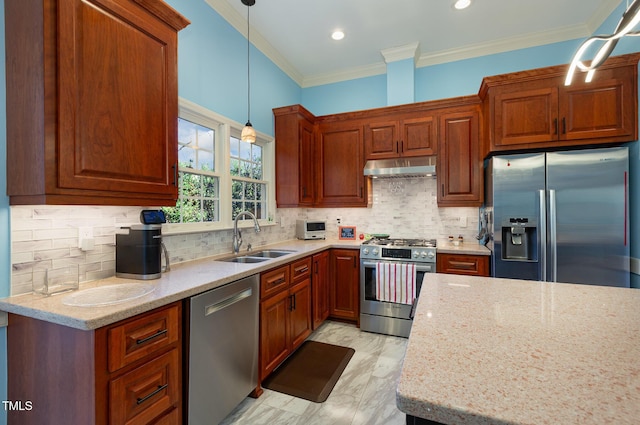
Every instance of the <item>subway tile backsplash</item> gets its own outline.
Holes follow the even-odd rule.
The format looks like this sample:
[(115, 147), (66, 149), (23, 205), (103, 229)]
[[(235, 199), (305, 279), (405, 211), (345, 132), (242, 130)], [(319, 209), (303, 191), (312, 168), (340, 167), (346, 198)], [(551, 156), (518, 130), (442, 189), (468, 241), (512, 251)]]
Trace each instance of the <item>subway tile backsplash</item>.
[[(79, 206), (12, 206), (11, 211), (11, 251), (12, 271), (11, 296), (31, 292), (34, 279), (43, 280), (47, 269), (79, 265), (80, 283), (115, 276), (115, 233), (118, 228), (138, 223), (141, 207)], [(258, 235), (251, 228), (243, 231), (244, 241), (257, 247), (295, 238), (295, 219), (300, 218), (327, 219), (329, 238), (337, 238), (339, 217), (342, 224), (357, 226), (357, 233), (388, 233), (395, 237), (414, 237), (445, 238), (449, 235), (462, 235), (469, 240), (474, 240), (478, 230), (478, 208), (438, 208), (436, 202), (436, 180), (431, 178), (374, 179), (372, 205), (368, 208), (350, 208), (280, 209), (276, 210), (276, 222), (284, 218), (285, 228), (278, 225), (264, 226)], [(232, 230), (221, 230), (208, 232), (163, 236), (172, 264), (231, 252)], [(78, 248), (78, 227), (91, 227), (95, 243), (94, 249), (85, 252)]]

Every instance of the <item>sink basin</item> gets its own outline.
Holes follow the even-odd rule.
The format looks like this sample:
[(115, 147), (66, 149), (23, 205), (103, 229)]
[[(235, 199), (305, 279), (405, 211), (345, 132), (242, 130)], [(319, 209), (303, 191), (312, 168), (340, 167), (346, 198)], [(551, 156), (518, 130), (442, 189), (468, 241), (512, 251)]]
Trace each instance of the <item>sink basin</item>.
[(295, 252), (296, 251), (282, 250), (265, 250), (249, 254), (253, 257), (275, 258), (290, 254)]
[(147, 284), (132, 282), (128, 283), (110, 285), (76, 291), (66, 296), (62, 299), (62, 303), (69, 306), (86, 307), (106, 306), (126, 302), (149, 294), (154, 291), (155, 287), (153, 284)]
[(247, 256), (242, 256), (238, 257), (234, 257), (220, 260), (219, 261), (227, 262), (244, 263), (257, 263), (265, 261), (266, 261), (270, 258), (261, 257)]

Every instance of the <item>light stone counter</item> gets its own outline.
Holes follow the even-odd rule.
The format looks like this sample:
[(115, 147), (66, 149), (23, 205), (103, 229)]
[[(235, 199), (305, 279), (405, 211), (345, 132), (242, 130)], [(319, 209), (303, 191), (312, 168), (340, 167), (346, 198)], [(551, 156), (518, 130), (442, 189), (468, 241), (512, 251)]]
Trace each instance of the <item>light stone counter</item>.
[(457, 245), (446, 239), (437, 239), (437, 253), (461, 254), (466, 255), (479, 255), (490, 256), (491, 252), (488, 248), (483, 245), (479, 244), (476, 240), (470, 241), (465, 241)]
[(154, 291), (146, 296), (122, 303), (98, 307), (85, 307), (67, 306), (61, 301), (69, 292), (47, 297), (37, 294), (28, 294), (0, 299), (0, 310), (84, 330), (92, 330), (206, 291), (251, 275), (257, 274), (270, 269), (330, 248), (359, 248), (361, 241), (322, 240), (318, 241), (304, 241), (294, 240), (266, 246), (256, 247), (254, 251), (265, 249), (279, 249), (296, 251), (295, 253), (259, 263), (249, 264), (215, 261), (231, 254), (172, 265), (171, 271), (164, 273), (160, 279), (140, 281), (113, 277), (80, 285), (80, 290), (95, 287), (131, 282), (150, 283), (156, 286)]
[(427, 274), (424, 280), (397, 390), (397, 404), (400, 410), (410, 415), (445, 424), (528, 424), (537, 425), (638, 424), (640, 416), (640, 290), (631, 289), (438, 274)]

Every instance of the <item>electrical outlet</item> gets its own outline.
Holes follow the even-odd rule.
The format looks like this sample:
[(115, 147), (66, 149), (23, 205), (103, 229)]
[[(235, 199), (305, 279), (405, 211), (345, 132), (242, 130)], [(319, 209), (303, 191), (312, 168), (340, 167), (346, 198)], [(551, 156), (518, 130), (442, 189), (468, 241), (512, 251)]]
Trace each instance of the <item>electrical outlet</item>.
[(94, 249), (93, 229), (90, 227), (78, 227), (78, 248), (84, 251), (90, 250)]

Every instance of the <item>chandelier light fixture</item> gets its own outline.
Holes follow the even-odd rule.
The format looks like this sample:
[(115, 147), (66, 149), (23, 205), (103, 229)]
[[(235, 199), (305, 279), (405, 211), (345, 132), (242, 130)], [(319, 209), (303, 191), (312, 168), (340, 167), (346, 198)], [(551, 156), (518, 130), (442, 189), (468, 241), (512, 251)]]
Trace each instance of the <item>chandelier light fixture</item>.
[[(577, 51), (570, 65), (565, 81), (565, 85), (569, 86), (577, 69), (587, 73), (585, 82), (591, 82), (596, 69), (604, 63), (614, 49), (620, 39), (625, 36), (639, 36), (640, 32), (634, 32), (630, 31), (640, 22), (640, 0), (633, 0), (624, 13), (613, 34), (608, 36), (602, 35), (593, 36), (584, 41)], [(582, 58), (591, 45), (598, 41), (603, 41), (604, 45), (598, 50), (594, 58), (588, 66), (582, 62)]]
[(241, 132), (241, 140), (250, 143), (255, 143), (256, 139), (256, 132), (250, 121), (250, 48), (250, 7), (255, 4), (255, 0), (241, 0), (242, 3), (247, 6), (247, 121)]

